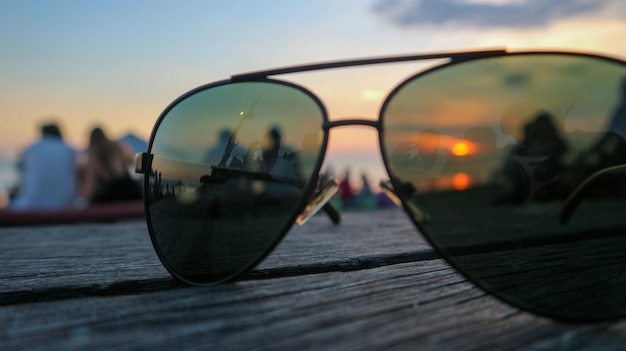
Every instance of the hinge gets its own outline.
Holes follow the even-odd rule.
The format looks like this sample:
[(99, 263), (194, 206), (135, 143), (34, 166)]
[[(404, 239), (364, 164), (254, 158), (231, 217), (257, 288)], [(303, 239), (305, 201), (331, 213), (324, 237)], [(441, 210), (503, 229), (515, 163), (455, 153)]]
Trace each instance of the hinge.
[(135, 173), (139, 174), (143, 174), (146, 172), (147, 168), (147, 162), (150, 156), (150, 155), (144, 152), (140, 153), (135, 154)]

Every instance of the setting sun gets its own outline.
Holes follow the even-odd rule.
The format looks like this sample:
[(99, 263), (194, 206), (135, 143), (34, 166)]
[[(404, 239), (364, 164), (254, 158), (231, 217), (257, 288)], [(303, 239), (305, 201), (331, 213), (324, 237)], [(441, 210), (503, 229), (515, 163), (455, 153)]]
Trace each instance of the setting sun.
[(465, 155), (469, 154), (470, 149), (467, 143), (463, 141), (459, 141), (453, 145), (451, 152), (456, 156), (465, 156)]

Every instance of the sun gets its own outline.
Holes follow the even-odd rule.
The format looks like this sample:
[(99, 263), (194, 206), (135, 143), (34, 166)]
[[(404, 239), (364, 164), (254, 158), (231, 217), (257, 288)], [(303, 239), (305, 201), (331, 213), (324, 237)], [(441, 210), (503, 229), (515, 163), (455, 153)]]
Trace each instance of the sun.
[(469, 146), (466, 142), (462, 141), (459, 141), (454, 144), (451, 150), (452, 153), (456, 156), (464, 156), (469, 154)]

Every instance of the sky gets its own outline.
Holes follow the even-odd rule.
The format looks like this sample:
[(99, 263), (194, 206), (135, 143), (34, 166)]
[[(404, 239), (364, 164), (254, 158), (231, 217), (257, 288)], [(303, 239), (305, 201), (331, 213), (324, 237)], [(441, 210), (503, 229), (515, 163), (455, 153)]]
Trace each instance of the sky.
[[(38, 124), (48, 121), (59, 121), (66, 140), (77, 148), (83, 148), (92, 126), (101, 125), (114, 138), (130, 132), (147, 139), (160, 112), (175, 98), (193, 87), (244, 72), (304, 63), (361, 57), (494, 47), (567, 49), (598, 52), (626, 59), (626, 3), (622, 0), (339, 0), (293, 1), (285, 0), (173, 1), (151, 0), (121, 1), (72, 1), (0, 0), (0, 148), (0, 157), (15, 158), (25, 146), (38, 138)], [(401, 80), (415, 71), (415, 66), (398, 65), (372, 68), (364, 71), (345, 70), (293, 76), (294, 81), (300, 82), (321, 96), (333, 118), (376, 116), (385, 95)], [(339, 171), (352, 162), (355, 174), (365, 170), (372, 178), (383, 177), (374, 131), (359, 129), (342, 129), (332, 133), (327, 162)]]

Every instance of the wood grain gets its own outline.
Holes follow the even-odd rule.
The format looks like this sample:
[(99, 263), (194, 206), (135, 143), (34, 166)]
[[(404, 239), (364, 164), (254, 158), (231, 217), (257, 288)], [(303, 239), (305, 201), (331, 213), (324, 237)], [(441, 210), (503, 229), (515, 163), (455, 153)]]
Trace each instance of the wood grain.
[(137, 221), (115, 223), (29, 228), (5, 228), (0, 230), (1, 259), (0, 274), (0, 344), (5, 350), (100, 349), (136, 349), (301, 350), (338, 349), (363, 350), (399, 349), (450, 350), (519, 349), (530, 350), (623, 350), (626, 344), (626, 321), (573, 325), (560, 323), (517, 310), (484, 293), (459, 275), (435, 254), (400, 211), (345, 213), (341, 226), (333, 226), (324, 216), (316, 216), (305, 227), (294, 228), (272, 255), (253, 271), (235, 282), (208, 287), (192, 287), (176, 282), (162, 267), (152, 249), (145, 224)]

